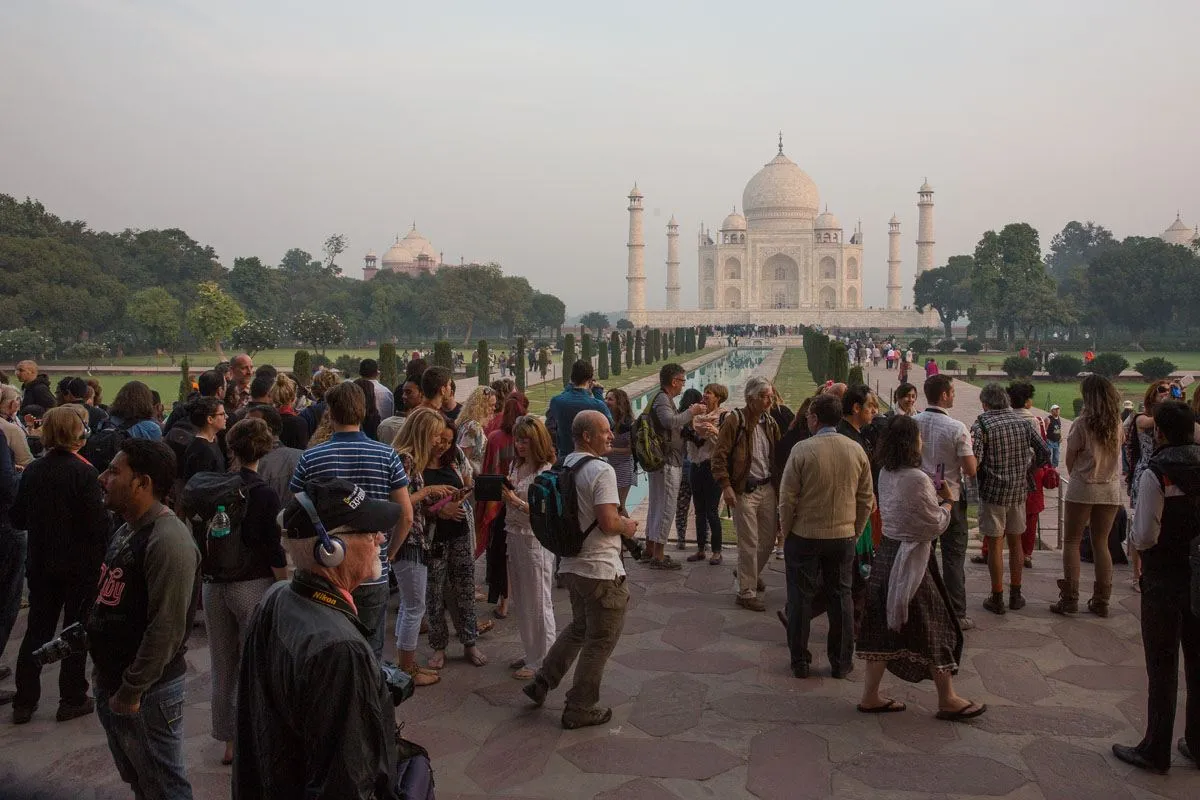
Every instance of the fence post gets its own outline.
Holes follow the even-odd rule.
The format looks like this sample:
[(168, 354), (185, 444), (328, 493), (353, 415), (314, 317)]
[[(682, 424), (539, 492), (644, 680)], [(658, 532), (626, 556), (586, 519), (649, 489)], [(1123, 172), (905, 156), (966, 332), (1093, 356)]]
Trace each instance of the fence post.
[(1063, 485), (1067, 480), (1060, 477), (1057, 490), (1057, 501), (1058, 505), (1057, 514), (1057, 526), (1056, 549), (1061, 551), (1064, 545), (1063, 540), (1064, 508), (1063, 510)]

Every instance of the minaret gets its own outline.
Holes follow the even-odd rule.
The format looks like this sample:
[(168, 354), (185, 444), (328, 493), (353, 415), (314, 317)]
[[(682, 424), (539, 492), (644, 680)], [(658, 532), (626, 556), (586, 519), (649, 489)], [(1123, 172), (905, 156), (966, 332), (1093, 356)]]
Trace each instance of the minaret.
[(667, 241), (666, 310), (676, 310), (680, 309), (679, 252), (678, 245), (679, 239), (678, 224), (673, 214), (667, 225)]
[(927, 180), (920, 188), (918, 192), (919, 197), (918, 206), (919, 215), (917, 245), (917, 275), (934, 267), (934, 246), (933, 195), (934, 191)]
[(900, 252), (900, 220), (894, 214), (889, 223), (889, 243), (887, 297), (887, 309), (892, 310), (899, 310), (902, 304), (901, 295), (902, 288), (900, 276), (901, 261)]
[(643, 195), (635, 184), (628, 197), (629, 201), (628, 211), (630, 216), (629, 227), (628, 249), (627, 294), (627, 311), (631, 320), (636, 324), (642, 324), (645, 310), (644, 236), (643, 231)]

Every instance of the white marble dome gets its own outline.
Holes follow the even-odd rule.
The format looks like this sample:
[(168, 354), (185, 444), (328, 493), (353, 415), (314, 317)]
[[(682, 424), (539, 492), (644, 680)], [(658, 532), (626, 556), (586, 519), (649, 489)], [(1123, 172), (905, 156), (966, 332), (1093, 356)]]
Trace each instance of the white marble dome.
[(747, 230), (747, 222), (745, 217), (734, 209), (724, 220), (720, 228), (721, 231), (743, 231)]
[(414, 259), (409, 250), (398, 240), (385, 252), (381, 260), (381, 264), (385, 267), (411, 264)]
[(412, 260), (416, 260), (423, 255), (437, 263), (439, 259), (439, 255), (430, 242), (413, 227), (400, 243), (410, 252)]
[(840, 230), (841, 226), (840, 222), (834, 214), (827, 210), (816, 217), (813, 228), (817, 229)]
[(1160, 238), (1169, 243), (1187, 246), (1191, 244), (1196, 237), (1195, 231), (1183, 222), (1178, 214), (1175, 222), (1162, 233)]
[(776, 220), (811, 220), (817, 213), (819, 205), (819, 194), (815, 183), (802, 169), (781, 153), (765, 165), (746, 185), (743, 195), (743, 210), (749, 222)]

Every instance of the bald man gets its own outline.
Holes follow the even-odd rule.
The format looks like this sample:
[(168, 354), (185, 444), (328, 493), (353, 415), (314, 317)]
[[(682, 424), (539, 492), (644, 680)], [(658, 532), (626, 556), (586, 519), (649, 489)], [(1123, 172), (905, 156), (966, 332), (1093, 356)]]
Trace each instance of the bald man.
[(32, 360), (22, 360), (16, 366), (16, 377), (21, 381), (23, 393), (21, 408), (32, 405), (40, 406), (47, 410), (57, 405), (54, 394), (50, 388), (48, 376), (38, 374), (38, 364)]

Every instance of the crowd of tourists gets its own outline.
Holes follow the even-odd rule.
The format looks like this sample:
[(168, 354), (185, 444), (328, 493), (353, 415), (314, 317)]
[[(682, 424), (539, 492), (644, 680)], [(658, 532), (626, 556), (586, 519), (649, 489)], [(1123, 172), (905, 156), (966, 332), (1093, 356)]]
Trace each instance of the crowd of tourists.
[[(567, 386), (538, 418), (510, 377), (475, 388), (460, 402), (452, 372), (413, 355), (398, 386), (384, 386), (375, 360), (363, 360), (355, 381), (325, 368), (305, 377), (281, 373), (242, 354), (197, 376), (192, 395), (167, 414), (146, 384), (132, 380), (105, 406), (100, 385), (69, 376), (53, 392), (32, 361), (17, 365), (17, 385), (0, 387), (0, 656), (28, 585), (29, 615), (16, 662), (16, 691), (0, 690), (17, 725), (35, 718), (47, 644), (64, 625), (57, 720), (97, 713), (119, 773), (138, 796), (191, 797), (182, 748), (181, 710), (187, 641), (195, 621), (205, 624), (212, 662), (211, 723), (238, 796), (291, 796), (336, 786), (395, 796), (394, 715), (382, 666), (389, 634), (394, 637), (397, 669), (416, 690), (442, 681), (449, 654), (480, 668), (488, 663), (480, 637), (514, 614), (523, 654), (506, 666), (538, 707), (575, 666), (560, 723), (568, 729), (604, 724), (612, 714), (598, 703), (605, 666), (620, 637), (629, 598), (624, 553), (642, 551), (626, 499), (640, 478), (650, 483), (642, 569), (679, 570), (668, 544), (687, 549), (688, 515), (695, 519), (693, 565), (720, 566), (725, 548), (721, 506), (732, 516), (737, 556), (734, 604), (753, 613), (768, 609), (764, 571), (772, 558), (783, 559), (787, 601), (777, 609), (797, 680), (822, 671), (808, 646), (813, 618), (828, 615), (827, 674), (839, 680), (866, 663), (860, 713), (904, 712), (882, 689), (883, 673), (936, 685), (939, 720), (966, 721), (987, 712), (986, 705), (958, 695), (953, 683), (970, 629), (966, 587), (968, 485), (974, 485), (991, 591), (981, 607), (994, 615), (1023, 610), (1022, 574), (1030, 566), (1044, 490), (1055, 488), (1063, 424), (1056, 405), (1047, 418), (1034, 412), (1030, 384), (988, 385), (979, 393), (983, 411), (970, 426), (954, 418), (955, 382), (933, 370), (920, 387), (901, 381), (886, 413), (868, 386), (829, 383), (792, 412), (766, 377), (750, 377), (735, 408), (721, 383), (687, 391), (684, 367), (665, 363), (645, 410), (636, 416), (626, 391), (601, 387), (589, 362), (575, 362)], [(1188, 729), (1177, 748), (1188, 755), (1200, 748), (1200, 618), (1189, 604), (1188, 552), (1200, 505), (1200, 447), (1193, 443), (1195, 414), (1163, 381), (1151, 386), (1140, 412), (1126, 414), (1112, 382), (1090, 374), (1082, 381), (1083, 409), (1066, 434), (1066, 531), (1057, 615), (1080, 612), (1080, 544), (1089, 537), (1096, 578), (1085, 610), (1106, 618), (1113, 586), (1109, 536), (1126, 487), (1136, 504), (1132, 533), (1150, 686), (1148, 732), (1138, 747), (1113, 746), (1117, 758), (1157, 772), (1169, 765), (1180, 644), (1189, 685)], [(568, 476), (579, 547), (557, 559), (535, 535), (530, 486), (552, 467)], [(911, 353), (869, 341), (855, 344), (868, 360), (911, 362)], [(570, 597), (571, 622), (560, 630), (552, 609), (555, 585)], [(502, 476), (500, 493), (483, 500), (475, 489)], [(486, 589), (475, 579), (482, 560)]]

